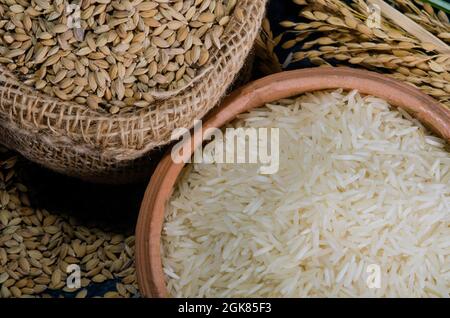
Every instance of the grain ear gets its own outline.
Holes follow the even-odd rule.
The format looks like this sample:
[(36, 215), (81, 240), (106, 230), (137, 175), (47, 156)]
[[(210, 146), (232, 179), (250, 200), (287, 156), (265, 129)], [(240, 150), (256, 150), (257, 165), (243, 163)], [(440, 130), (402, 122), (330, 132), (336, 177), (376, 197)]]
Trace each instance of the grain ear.
[(382, 15), (389, 19), (394, 23), (401, 27), (404, 30), (414, 36), (418, 39), (424, 43), (428, 43), (434, 46), (435, 50), (443, 54), (450, 54), (450, 47), (444, 42), (425, 29), (421, 26), (393, 7), (382, 0), (368, 0), (369, 3), (377, 5), (380, 7)]

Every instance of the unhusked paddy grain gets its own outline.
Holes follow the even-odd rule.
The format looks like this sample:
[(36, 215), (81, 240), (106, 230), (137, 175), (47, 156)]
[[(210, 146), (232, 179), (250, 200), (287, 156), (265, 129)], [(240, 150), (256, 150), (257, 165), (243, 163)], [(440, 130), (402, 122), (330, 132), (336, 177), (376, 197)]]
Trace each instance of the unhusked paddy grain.
[(0, 61), (24, 82), (47, 94), (66, 101), (73, 100), (92, 109), (103, 108), (114, 114), (125, 108), (149, 106), (154, 99), (151, 92), (174, 91), (184, 88), (193, 81), (210, 59), (210, 51), (215, 47), (220, 48), (222, 35), (238, 0), (131, 0), (83, 1), (79, 4), (63, 0), (0, 0)]
[[(87, 285), (104, 282), (108, 280), (121, 280), (126, 277), (126, 282), (122, 281), (115, 294), (111, 293), (105, 296), (112, 297), (135, 297), (139, 294), (135, 275), (134, 262), (134, 236), (125, 237), (121, 234), (109, 233), (96, 228), (87, 228), (73, 218), (53, 213), (43, 209), (35, 209), (28, 198), (28, 187), (22, 183), (15, 170), (18, 163), (18, 156), (0, 147), (0, 298), (19, 297), (50, 297), (50, 293), (68, 292), (79, 298), (87, 297)], [(80, 269), (81, 287), (72, 289), (66, 284), (69, 273), (67, 269), (70, 264), (78, 265)]]

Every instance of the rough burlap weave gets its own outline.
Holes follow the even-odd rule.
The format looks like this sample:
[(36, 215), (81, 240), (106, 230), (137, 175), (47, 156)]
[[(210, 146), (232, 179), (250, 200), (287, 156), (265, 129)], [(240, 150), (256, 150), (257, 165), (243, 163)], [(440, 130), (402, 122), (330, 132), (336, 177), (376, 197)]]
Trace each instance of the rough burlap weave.
[(241, 69), (251, 49), (258, 32), (265, 10), (266, 0), (239, 0), (234, 13), (221, 39), (222, 47), (212, 49), (210, 61), (196, 81), (175, 96), (158, 100), (149, 108), (137, 109), (132, 113), (111, 115), (105, 111), (96, 111), (73, 102), (67, 102), (42, 94), (23, 84), (2, 65), (0, 69), (0, 142), (8, 147), (16, 150), (29, 159), (53, 170), (90, 181), (106, 183), (120, 183), (131, 182), (147, 176), (149, 172), (151, 151), (169, 143), (172, 131), (180, 127), (192, 128), (195, 119), (200, 119), (218, 103)]

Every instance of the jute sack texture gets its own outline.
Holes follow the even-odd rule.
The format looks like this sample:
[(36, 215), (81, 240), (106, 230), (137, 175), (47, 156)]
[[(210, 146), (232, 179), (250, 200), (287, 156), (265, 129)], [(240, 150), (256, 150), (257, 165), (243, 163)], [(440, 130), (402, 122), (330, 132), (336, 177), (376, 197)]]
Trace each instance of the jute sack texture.
[(229, 23), (221, 39), (221, 48), (211, 48), (211, 58), (198, 77), (180, 92), (155, 96), (156, 100), (150, 107), (135, 110), (131, 113), (112, 115), (103, 110), (97, 111), (73, 102), (67, 102), (38, 92), (20, 82), (4, 65), (0, 65), (0, 143), (17, 151), (30, 160), (58, 172), (93, 182), (106, 183), (129, 183), (147, 178), (151, 164), (150, 159), (152, 151), (170, 143), (172, 131), (177, 128), (192, 128), (195, 119), (200, 119), (219, 102), (243, 66), (257, 36), (265, 10), (266, 0), (239, 0)]

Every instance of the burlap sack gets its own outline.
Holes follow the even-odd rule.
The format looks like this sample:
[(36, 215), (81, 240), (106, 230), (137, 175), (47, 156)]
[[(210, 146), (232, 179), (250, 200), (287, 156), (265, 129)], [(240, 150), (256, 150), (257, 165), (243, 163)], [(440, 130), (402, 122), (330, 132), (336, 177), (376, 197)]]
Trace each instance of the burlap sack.
[(257, 35), (265, 10), (266, 0), (239, 0), (234, 13), (221, 39), (222, 48), (211, 51), (211, 60), (197, 78), (188, 87), (172, 96), (156, 96), (158, 99), (150, 108), (138, 109), (132, 114), (112, 115), (103, 111), (95, 111), (73, 102), (67, 102), (39, 93), (22, 83), (3, 66), (0, 66), (0, 143), (16, 150), (29, 159), (53, 170), (90, 181), (106, 183), (118, 183), (131, 182), (148, 175), (151, 164), (149, 155), (152, 150), (169, 143), (172, 131), (179, 127), (192, 127), (194, 120), (202, 117), (218, 103), (242, 67)]

